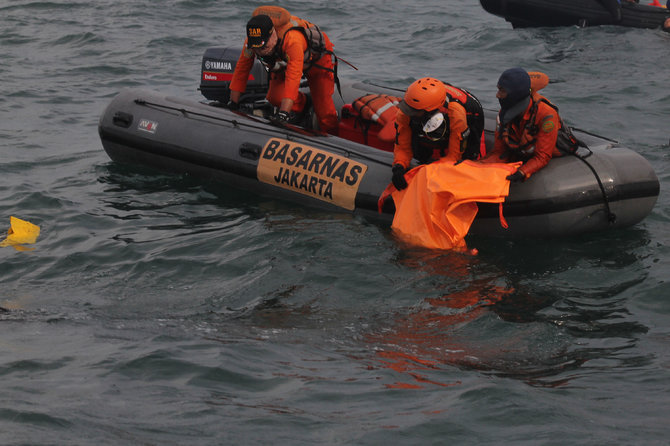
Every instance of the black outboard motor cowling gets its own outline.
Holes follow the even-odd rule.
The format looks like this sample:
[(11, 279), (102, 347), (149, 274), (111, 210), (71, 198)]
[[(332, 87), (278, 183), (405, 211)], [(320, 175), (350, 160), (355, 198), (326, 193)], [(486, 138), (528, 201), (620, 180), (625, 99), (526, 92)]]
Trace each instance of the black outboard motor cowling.
[[(230, 91), (229, 87), (240, 52), (239, 48), (208, 48), (202, 58), (200, 91), (207, 100), (217, 101), (226, 105), (230, 98)], [(269, 86), (268, 72), (256, 58), (249, 76), (246, 90), (240, 99), (241, 104), (264, 99)]]

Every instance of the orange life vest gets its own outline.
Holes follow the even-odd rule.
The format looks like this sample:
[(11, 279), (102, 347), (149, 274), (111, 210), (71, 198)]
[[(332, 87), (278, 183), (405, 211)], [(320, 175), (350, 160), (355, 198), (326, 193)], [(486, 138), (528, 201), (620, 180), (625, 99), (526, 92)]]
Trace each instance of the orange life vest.
[[(297, 30), (301, 32), (307, 41), (307, 48), (304, 54), (303, 63), (303, 71), (307, 71), (317, 61), (325, 54), (333, 54), (332, 49), (327, 47), (325, 35), (318, 26), (308, 21), (292, 15), (284, 8), (277, 6), (260, 6), (253, 11), (252, 16), (261, 15), (266, 15), (270, 17), (273, 22), (276, 31), (278, 35), (279, 42), (277, 46), (279, 50), (282, 48), (283, 40), (286, 33), (292, 30)], [(279, 53), (267, 57), (259, 58), (269, 71), (280, 71), (286, 67), (287, 61), (282, 58), (283, 54)]]
[(520, 140), (515, 139), (511, 133), (511, 122), (501, 128), (500, 135), (507, 146), (513, 151), (517, 151), (524, 156), (532, 156), (540, 127), (537, 122), (537, 117), (538, 104), (542, 102), (548, 105), (556, 111), (559, 126), (556, 147), (560, 152), (571, 153), (575, 152), (581, 143), (572, 133), (571, 129), (563, 124), (562, 120), (558, 114), (558, 108), (546, 98), (535, 91), (532, 91), (531, 98), (532, 105), (530, 111), (530, 116), (525, 126), (525, 130), (522, 134)]
[(362, 121), (374, 122), (382, 127), (377, 135), (380, 140), (389, 142), (394, 140), (395, 134), (395, 130), (394, 125), (397, 112), (397, 107), (401, 98), (384, 94), (368, 94), (353, 101), (352, 105), (353, 109), (357, 111)]
[[(543, 96), (537, 93), (549, 83), (549, 79), (547, 75), (541, 72), (528, 72), (531, 82), (531, 100), (533, 104), (531, 108), (530, 117), (526, 126), (526, 130), (518, 141), (510, 135), (510, 123), (502, 128), (501, 136), (507, 146), (514, 150), (520, 150), (523, 154), (526, 149), (533, 146), (539, 129), (536, 123), (537, 106), (539, 102), (544, 102), (554, 108), (558, 114), (558, 108)], [(527, 155), (533, 154), (531, 150)]]

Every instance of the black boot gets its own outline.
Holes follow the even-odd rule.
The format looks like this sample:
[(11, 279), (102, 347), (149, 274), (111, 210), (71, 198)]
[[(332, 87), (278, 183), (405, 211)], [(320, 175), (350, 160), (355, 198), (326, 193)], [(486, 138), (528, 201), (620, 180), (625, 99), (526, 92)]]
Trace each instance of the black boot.
[(303, 108), (300, 112), (292, 113), (289, 122), (294, 125), (302, 127), (308, 129), (312, 129), (312, 118), (313, 112), (311, 95), (307, 94), (305, 96), (305, 103)]

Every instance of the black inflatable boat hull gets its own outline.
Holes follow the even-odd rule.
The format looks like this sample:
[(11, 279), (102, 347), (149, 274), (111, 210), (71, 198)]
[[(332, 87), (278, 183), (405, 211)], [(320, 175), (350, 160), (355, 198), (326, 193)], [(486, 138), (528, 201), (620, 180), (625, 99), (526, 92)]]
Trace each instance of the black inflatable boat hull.
[(659, 28), (670, 15), (668, 9), (642, 4), (620, 4), (615, 0), (480, 0), (481, 5), (487, 12), (504, 18), (515, 28), (531, 27), (582, 26), (615, 25), (639, 28)]
[[(100, 118), (99, 133), (105, 152), (115, 161), (219, 181), (232, 187), (339, 212), (354, 212), (382, 218), (390, 222), (393, 210), (388, 208), (380, 215), (377, 210), (379, 196), (389, 183), (393, 154), (330, 135), (317, 135), (275, 127), (262, 118), (240, 114), (210, 104), (168, 96), (149, 90), (125, 89), (112, 100)], [(555, 159), (527, 182), (512, 184), (509, 196), (503, 208), (510, 229), (504, 229), (500, 226), (498, 207), (482, 204), (470, 233), (507, 237), (528, 236), (553, 237), (625, 227), (638, 223), (650, 213), (656, 201), (659, 190), (658, 180), (649, 163), (637, 153), (601, 138), (579, 134), (591, 147), (593, 154), (587, 158), (603, 185), (602, 191), (594, 174), (584, 162), (572, 156)], [(370, 92), (378, 92), (379, 88), (366, 84), (353, 84), (343, 88), (344, 97), (358, 97)], [(491, 140), (493, 134), (489, 128), (486, 139)], [(489, 125), (495, 121), (493, 116), (487, 116)]]

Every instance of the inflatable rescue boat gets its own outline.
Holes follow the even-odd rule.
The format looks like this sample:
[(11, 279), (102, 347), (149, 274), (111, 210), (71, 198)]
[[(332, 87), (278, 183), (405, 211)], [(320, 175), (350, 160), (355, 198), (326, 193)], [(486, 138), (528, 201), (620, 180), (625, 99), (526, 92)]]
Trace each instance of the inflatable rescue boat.
[[(363, 83), (342, 84), (341, 95), (336, 90), (334, 100), (341, 114), (338, 137), (310, 130), (309, 115), (304, 126), (277, 126), (267, 119), (272, 110), (264, 98), (268, 75), (260, 64), (254, 66), (247, 89), (240, 102), (240, 111), (231, 111), (225, 107), (229, 98), (228, 86), (240, 50), (227, 48), (210, 48), (203, 57), (200, 89), (206, 101), (174, 97), (144, 89), (123, 89), (107, 106), (99, 121), (99, 134), (105, 151), (115, 162), (152, 167), (159, 170), (219, 181), (231, 187), (338, 212), (350, 212), (392, 220), (394, 209), (393, 200), (380, 201), (380, 197), (390, 183), (393, 154), (392, 138), (384, 137), (382, 123), (363, 119), (353, 105), (358, 98), (373, 94), (401, 97), (404, 91)], [(508, 228), (501, 227), (499, 205), (482, 203), (469, 234), (511, 237), (524, 236), (562, 236), (631, 226), (643, 220), (655, 205), (659, 191), (659, 182), (650, 164), (641, 155), (609, 139), (573, 130), (589, 148), (580, 148), (576, 155), (556, 158), (524, 183), (513, 183), (502, 209)], [(485, 145), (492, 147), (496, 112), (486, 111)]]
[(644, 0), (640, 3), (631, 3), (615, 0), (480, 0), (482, 7), (489, 13), (502, 17), (515, 28), (532, 27), (581, 26), (615, 25), (639, 28), (660, 28), (666, 19), (670, 17), (670, 11), (664, 7), (648, 5)]

